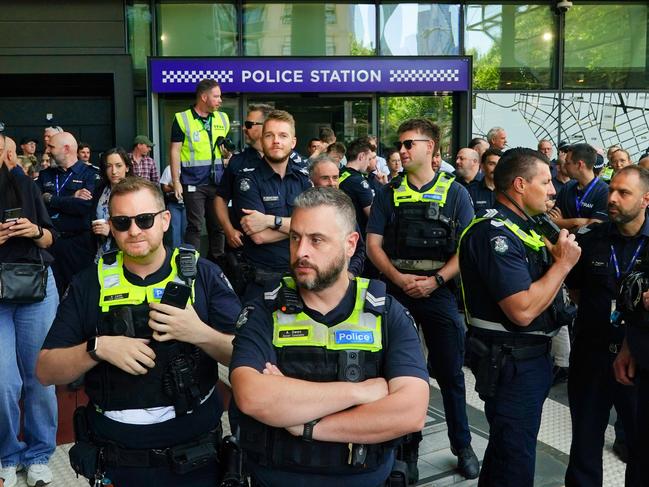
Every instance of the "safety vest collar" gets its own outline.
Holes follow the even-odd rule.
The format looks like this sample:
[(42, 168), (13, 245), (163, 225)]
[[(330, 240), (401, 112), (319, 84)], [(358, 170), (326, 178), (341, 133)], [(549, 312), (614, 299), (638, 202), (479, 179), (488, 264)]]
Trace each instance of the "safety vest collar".
[[(385, 304), (385, 293), (379, 294), (380, 289), (370, 285), (373, 281), (361, 278), (356, 278), (356, 292), (354, 308), (351, 314), (343, 322), (330, 327), (311, 318), (303, 310), (296, 314), (286, 313), (278, 309), (273, 312), (273, 345), (278, 348), (295, 346), (304, 347), (319, 347), (331, 350), (362, 350), (376, 353), (382, 349), (382, 315), (379, 311), (383, 311)], [(295, 281), (289, 277), (284, 277), (282, 285), (295, 289)]]
[(460, 244), (465, 234), (474, 226), (479, 223), (486, 220), (495, 220), (500, 222), (513, 233), (529, 248), (538, 253), (545, 245), (543, 237), (533, 230), (525, 231), (517, 224), (513, 222), (495, 209), (488, 209), (482, 216), (474, 218), (469, 225), (465, 228), (460, 237)]
[(449, 189), (456, 178), (440, 170), (435, 181), (431, 188), (424, 192), (419, 192), (411, 188), (407, 182), (407, 174), (404, 174), (399, 185), (393, 188), (393, 198), (394, 206), (397, 207), (402, 203), (415, 203), (424, 202), (429, 203), (433, 202), (439, 204), (440, 208), (445, 205)]
[[(165, 287), (169, 281), (184, 283), (178, 272), (176, 261), (179, 249), (174, 249), (170, 260), (171, 272), (167, 277), (158, 282), (145, 286), (138, 286), (130, 283), (124, 275), (123, 260), (123, 255), (121, 251), (117, 252), (114, 261), (110, 263), (105, 262), (103, 256), (98, 263), (98, 278), (100, 286), (100, 295), (99, 302), (102, 312), (107, 312), (112, 306), (137, 305), (147, 302), (159, 302), (164, 292)], [(194, 298), (194, 288), (192, 284), (192, 302)]]

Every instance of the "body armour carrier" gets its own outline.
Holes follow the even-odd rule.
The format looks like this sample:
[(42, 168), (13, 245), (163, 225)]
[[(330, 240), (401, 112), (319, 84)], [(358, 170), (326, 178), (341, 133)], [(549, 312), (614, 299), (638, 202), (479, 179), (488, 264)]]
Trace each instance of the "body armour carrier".
[[(511, 333), (553, 337), (561, 326), (557, 318), (558, 314), (565, 306), (561, 289), (556, 295), (552, 304), (526, 327), (517, 326), (506, 317), (505, 313), (500, 310), (501, 317), (499, 322), (493, 322), (472, 315), (467, 307), (464, 285), (461, 286), (466, 315), (469, 323), (473, 327), (478, 329), (482, 332)], [(489, 209), (480, 213), (463, 232), (460, 238), (460, 250), (462, 241), (475, 225), (489, 223), (493, 220), (500, 222), (518, 238), (522, 241), (525, 247), (530, 275), (533, 282), (541, 278), (545, 273), (551, 264), (547, 249), (542, 237), (533, 230), (526, 232), (509, 219), (494, 209)]]
[[(316, 322), (302, 311), (302, 304), (292, 278), (284, 278), (280, 286), (263, 297), (275, 310), (273, 314), (273, 345), (278, 357), (277, 365), (285, 376), (315, 382), (328, 382), (339, 381), (358, 382), (382, 376), (383, 350), (386, 346), (387, 335), (383, 320), (386, 296), (385, 283), (378, 281), (356, 278), (356, 297), (354, 309), (350, 316), (341, 323), (331, 326)], [(241, 420), (241, 445), (251, 460), (263, 466), (313, 474), (341, 475), (358, 473), (364, 470), (373, 470), (384, 463), (386, 456), (397, 443), (393, 442), (371, 445), (358, 445), (306, 440), (292, 435), (283, 428), (277, 428), (265, 425), (246, 415)]]
[(455, 212), (449, 217), (442, 214), (442, 208), (445, 206), (448, 192), (455, 177), (440, 171), (434, 184), (429, 190), (421, 193), (410, 188), (407, 183), (407, 175), (395, 178), (390, 184), (393, 191), (393, 201), (395, 209), (395, 218), (386, 225), (384, 244), (384, 250), (391, 259), (406, 260), (430, 260), (444, 262), (455, 253), (457, 242), (457, 230), (454, 216)]
[[(143, 375), (131, 375), (106, 362), (102, 362), (86, 373), (85, 389), (93, 404), (100, 410), (138, 409), (167, 406), (175, 406), (177, 415), (182, 415), (200, 403), (200, 398), (205, 396), (216, 382), (218, 375), (217, 366), (207, 355), (195, 346), (175, 341), (159, 342), (152, 340), (149, 344), (156, 353), (155, 366)], [(175, 249), (171, 258), (171, 274), (161, 281), (147, 286), (134, 286), (124, 276), (122, 252), (112, 252), (105, 254), (98, 264), (98, 277), (100, 285), (100, 301), (101, 314), (97, 329), (97, 335), (124, 336), (143, 338), (151, 338), (153, 330), (148, 326), (149, 302), (159, 302), (168, 282), (192, 283), (192, 303), (194, 298), (193, 280), (196, 275), (196, 265), (197, 253), (192, 249)]]

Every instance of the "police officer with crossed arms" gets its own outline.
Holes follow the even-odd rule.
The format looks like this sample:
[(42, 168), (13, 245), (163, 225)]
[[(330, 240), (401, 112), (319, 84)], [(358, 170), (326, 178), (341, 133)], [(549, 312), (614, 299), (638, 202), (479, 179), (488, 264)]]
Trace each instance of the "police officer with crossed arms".
[(291, 275), (273, 283), (262, 296), (246, 304), (238, 321), (231, 368), (231, 379), (236, 405), (244, 415), (240, 421), (240, 437), (254, 485), (271, 486), (378, 486), (384, 483), (394, 464), (395, 439), (421, 429), (425, 420), (429, 394), (428, 376), (413, 319), (400, 304), (385, 292), (385, 285), (379, 281), (348, 278), (347, 267), (358, 239), (353, 204), (345, 194), (335, 188), (311, 188), (296, 198), (289, 233)]

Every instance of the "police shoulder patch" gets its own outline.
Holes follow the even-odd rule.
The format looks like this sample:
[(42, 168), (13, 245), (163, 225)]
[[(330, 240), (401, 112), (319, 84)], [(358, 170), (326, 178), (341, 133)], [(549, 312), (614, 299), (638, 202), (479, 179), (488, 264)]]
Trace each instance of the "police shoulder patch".
[(240, 181), (239, 186), (240, 191), (245, 192), (249, 190), (250, 188), (250, 180), (246, 178), (242, 178)]
[(361, 186), (366, 189), (369, 189), (369, 184), (367, 180), (363, 180), (361, 183)]
[(237, 330), (238, 329), (242, 328), (241, 327), (247, 323), (249, 317), (249, 313), (254, 310), (254, 306), (250, 305), (249, 306), (245, 306), (241, 311), (235, 325)]
[(497, 236), (491, 239), (493, 245), (494, 251), (500, 254), (502, 254), (506, 253), (509, 248), (507, 241), (507, 238), (503, 236)]

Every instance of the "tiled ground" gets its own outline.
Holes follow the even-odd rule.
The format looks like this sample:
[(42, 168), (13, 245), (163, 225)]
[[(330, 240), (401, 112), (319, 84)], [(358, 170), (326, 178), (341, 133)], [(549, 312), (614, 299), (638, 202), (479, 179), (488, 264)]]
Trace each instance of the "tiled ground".
[[(428, 412), (428, 417), (420, 450), (419, 466), (420, 476), (419, 486), (437, 487), (452, 486), (462, 487), (477, 486), (477, 480), (468, 481), (455, 472), (456, 459), (450, 452), (444, 419), (441, 395), (435, 381), (431, 381), (431, 397)], [(558, 487), (562, 486), (570, 445), (570, 415), (561, 391), (554, 391), (545, 404), (537, 449), (537, 459), (535, 487)], [(474, 381), (471, 373), (465, 369), (467, 389), (467, 411), (473, 439), (472, 444), (477, 456), (482, 459), (487, 443), (488, 427), (483, 412), (483, 404), (473, 389)], [(49, 464), (55, 475), (51, 487), (67, 487), (88, 486), (87, 481), (76, 478), (70, 467), (67, 455), (70, 445), (63, 445), (58, 447)], [(609, 426), (606, 432), (606, 445), (604, 453), (604, 486), (615, 487), (624, 485), (624, 464), (618, 460), (610, 450), (614, 437), (613, 427)], [(19, 473), (19, 487), (26, 486), (25, 473)]]

